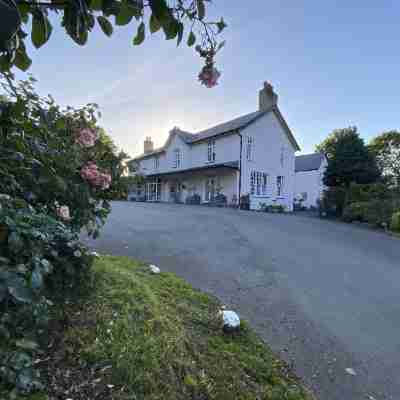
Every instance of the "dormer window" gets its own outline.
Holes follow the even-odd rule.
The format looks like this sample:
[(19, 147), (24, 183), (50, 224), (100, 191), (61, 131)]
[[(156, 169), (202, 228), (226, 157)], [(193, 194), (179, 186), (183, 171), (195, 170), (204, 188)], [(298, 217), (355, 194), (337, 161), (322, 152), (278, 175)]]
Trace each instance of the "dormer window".
[(207, 161), (210, 162), (215, 162), (216, 157), (216, 153), (215, 150), (216, 144), (215, 140), (210, 140), (208, 141), (207, 154)]
[(181, 151), (178, 147), (178, 149), (175, 149), (174, 152), (173, 168), (180, 168), (181, 166)]

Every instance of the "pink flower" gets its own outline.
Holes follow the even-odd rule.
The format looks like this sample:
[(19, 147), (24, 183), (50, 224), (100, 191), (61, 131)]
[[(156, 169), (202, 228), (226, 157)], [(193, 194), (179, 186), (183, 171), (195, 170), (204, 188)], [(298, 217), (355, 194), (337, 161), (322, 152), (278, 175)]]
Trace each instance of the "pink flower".
[(111, 176), (108, 174), (100, 172), (97, 166), (94, 162), (88, 162), (81, 170), (81, 177), (85, 180), (89, 182), (93, 186), (98, 187), (104, 190), (110, 187), (111, 181)]
[(98, 134), (97, 133), (94, 129), (88, 128), (84, 128), (77, 132), (75, 141), (83, 147), (87, 147), (86, 148), (94, 146), (94, 145), (98, 138)]
[(70, 214), (70, 212), (69, 207), (64, 205), (56, 208), (56, 212), (57, 216), (65, 221), (69, 221), (71, 219)]
[(221, 74), (214, 66), (210, 65), (205, 65), (199, 75), (199, 81), (208, 88), (211, 88), (217, 85), (218, 80)]

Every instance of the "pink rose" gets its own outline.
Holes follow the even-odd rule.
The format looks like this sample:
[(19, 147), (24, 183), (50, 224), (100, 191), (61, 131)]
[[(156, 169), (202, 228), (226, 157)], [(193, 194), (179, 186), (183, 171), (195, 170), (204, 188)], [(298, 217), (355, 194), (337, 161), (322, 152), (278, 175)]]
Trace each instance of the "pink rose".
[(88, 182), (93, 186), (101, 188), (103, 190), (109, 188), (111, 181), (111, 176), (108, 174), (100, 172), (97, 166), (94, 162), (88, 162), (81, 170), (81, 177)]
[(221, 74), (216, 68), (211, 65), (206, 65), (202, 70), (199, 75), (199, 81), (208, 88), (211, 88), (217, 85), (218, 80)]
[(68, 206), (64, 205), (56, 208), (56, 212), (57, 216), (65, 221), (69, 221), (71, 219), (70, 215), (70, 211)]
[(83, 147), (87, 147), (86, 148), (94, 146), (94, 145), (98, 138), (98, 134), (97, 134), (96, 130), (89, 128), (83, 128), (76, 134), (76, 138), (75, 141)]

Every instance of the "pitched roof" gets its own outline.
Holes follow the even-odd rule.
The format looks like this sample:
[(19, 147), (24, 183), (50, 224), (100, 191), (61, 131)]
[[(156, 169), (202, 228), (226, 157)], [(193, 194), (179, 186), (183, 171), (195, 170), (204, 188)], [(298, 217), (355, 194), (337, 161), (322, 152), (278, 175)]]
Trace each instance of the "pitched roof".
[(238, 130), (244, 128), (256, 120), (263, 115), (264, 115), (269, 111), (258, 111), (247, 114), (234, 119), (199, 132), (193, 135), (192, 143), (203, 140), (222, 134)]
[(321, 153), (311, 153), (313, 154), (301, 155), (296, 157), (295, 162), (295, 172), (303, 172), (307, 171), (318, 170), (320, 167), (322, 162), (325, 157), (325, 155)]
[(169, 137), (163, 147), (155, 150), (150, 153), (143, 154), (134, 158), (133, 160), (138, 160), (161, 153), (165, 150), (174, 134), (179, 135), (185, 143), (192, 144), (221, 135), (231, 133), (243, 129), (264, 115), (270, 112), (274, 112), (285, 130), (289, 140), (295, 148), (297, 150), (301, 150), (291, 131), (279, 110), (277, 106), (274, 106), (269, 109), (253, 112), (236, 118), (196, 133), (190, 133), (177, 128), (170, 131)]

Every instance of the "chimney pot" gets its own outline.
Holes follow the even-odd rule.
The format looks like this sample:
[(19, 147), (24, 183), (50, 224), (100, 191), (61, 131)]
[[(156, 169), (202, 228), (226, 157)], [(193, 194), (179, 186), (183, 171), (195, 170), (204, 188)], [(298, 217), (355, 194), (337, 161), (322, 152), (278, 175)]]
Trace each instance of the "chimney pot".
[(264, 111), (269, 109), (272, 107), (277, 105), (278, 100), (278, 96), (274, 91), (273, 87), (270, 82), (266, 81), (265, 81), (263, 85), (263, 90), (262, 88), (259, 92), (259, 109), (260, 111)]
[(154, 149), (154, 144), (150, 136), (148, 136), (145, 138), (144, 145), (144, 153), (146, 154), (152, 152)]

